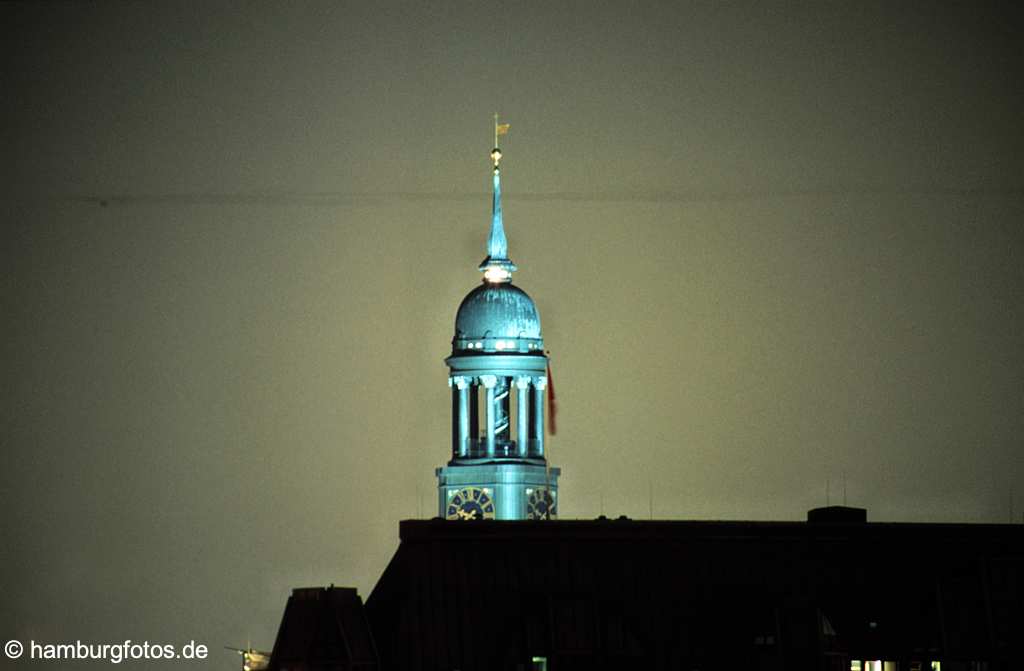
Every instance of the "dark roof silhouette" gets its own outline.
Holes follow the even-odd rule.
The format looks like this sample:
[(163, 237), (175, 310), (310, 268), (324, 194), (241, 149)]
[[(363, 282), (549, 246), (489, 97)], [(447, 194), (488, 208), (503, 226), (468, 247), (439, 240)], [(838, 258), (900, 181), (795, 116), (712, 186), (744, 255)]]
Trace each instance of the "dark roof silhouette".
[(315, 669), (359, 670), (374, 671), (379, 668), (376, 650), (363, 610), (363, 604), (355, 589), (330, 587), (320, 587), (295, 589), (288, 601), (277, 636), (268, 669), (276, 671), (303, 671)]
[(863, 523), (857, 509), (837, 509), (812, 512), (813, 522), (641, 521), (628, 520), (491, 522), (402, 521), (400, 546), (367, 602), (366, 609), (383, 669), (467, 671), (530, 668), (534, 656), (546, 659), (552, 671), (571, 669), (629, 669), (850, 668), (849, 659), (913, 660), (986, 661), (989, 669), (1009, 668), (1018, 655), (1024, 622), (1024, 527), (1013, 525)]

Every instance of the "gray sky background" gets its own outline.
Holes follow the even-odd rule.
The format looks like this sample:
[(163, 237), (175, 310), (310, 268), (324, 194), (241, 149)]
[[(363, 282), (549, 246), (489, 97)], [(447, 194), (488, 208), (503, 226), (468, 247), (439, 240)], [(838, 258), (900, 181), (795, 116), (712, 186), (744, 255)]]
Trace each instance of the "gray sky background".
[(489, 152), (494, 111), (513, 125), (504, 145), (505, 216), (517, 281), (538, 303), (559, 399), (559, 433), (550, 441), (552, 462), (563, 468), (560, 513), (569, 519), (622, 514), (660, 518), (797, 519), (824, 501), (827, 480), (838, 503), (845, 472), (849, 503), (867, 507), (872, 521), (1004, 522), (1024, 512), (1024, 348), (1022, 344), (1024, 165), (1021, 12), (1009, 3), (441, 3), (411, 5), (62, 3), (3, 4), (2, 240), (2, 514), (0, 640), (205, 642), (213, 657), (196, 668), (234, 668), (225, 643), (270, 647), (290, 588), (331, 583), (357, 586), (365, 599), (396, 546), (399, 519), (434, 515), (434, 470), (449, 456), (450, 401), (445, 366), (456, 306), (477, 283), (489, 218)]

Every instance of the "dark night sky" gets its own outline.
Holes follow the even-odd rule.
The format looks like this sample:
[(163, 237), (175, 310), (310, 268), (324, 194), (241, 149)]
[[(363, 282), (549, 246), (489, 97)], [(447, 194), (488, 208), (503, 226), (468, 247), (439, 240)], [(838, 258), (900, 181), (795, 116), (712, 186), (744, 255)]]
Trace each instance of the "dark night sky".
[(287, 3), (222, 7), (79, 2), (3, 5), (2, 240), (2, 515), (0, 640), (206, 642), (214, 652), (203, 668), (234, 668), (224, 644), (270, 646), (290, 587), (335, 582), (369, 592), (397, 544), (398, 519), (434, 514), (433, 469), (448, 458), (450, 409), (445, 366), (456, 306), (477, 281), (489, 219), (489, 153), (494, 110), (513, 125), (504, 145), (505, 218), (518, 284), (538, 301), (559, 398), (559, 434), (550, 441), (552, 461), (562, 467), (561, 516), (634, 515), (666, 518), (800, 519), (846, 479), (850, 503), (868, 507), (870, 520), (1003, 522), (1024, 512), (1024, 348), (1022, 344), (1024, 181), (1024, 18), (1011, 4), (962, 3), (429, 3), (390, 7)]

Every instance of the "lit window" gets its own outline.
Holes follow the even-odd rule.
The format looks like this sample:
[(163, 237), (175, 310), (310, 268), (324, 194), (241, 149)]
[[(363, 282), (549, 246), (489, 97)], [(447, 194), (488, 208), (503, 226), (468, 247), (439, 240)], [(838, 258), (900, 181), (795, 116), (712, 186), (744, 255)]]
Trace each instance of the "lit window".
[(547, 671), (547, 662), (546, 657), (533, 656), (531, 662), (531, 671)]

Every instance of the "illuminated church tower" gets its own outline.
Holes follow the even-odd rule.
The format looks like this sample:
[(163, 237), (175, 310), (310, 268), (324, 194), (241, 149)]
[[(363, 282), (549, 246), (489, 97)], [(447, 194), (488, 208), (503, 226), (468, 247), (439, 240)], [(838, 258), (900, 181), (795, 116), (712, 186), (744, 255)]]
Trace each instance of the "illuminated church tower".
[(451, 354), (446, 360), (452, 392), (452, 457), (446, 466), (437, 469), (440, 516), (447, 519), (496, 519), (501, 520), (546, 519), (556, 516), (558, 468), (548, 468), (544, 447), (545, 429), (544, 405), (547, 382), (547, 364), (538, 312), (530, 296), (512, 284), (511, 276), (517, 267), (510, 261), (502, 217), (499, 162), (502, 155), (496, 143), (500, 127), (496, 123), (493, 177), (492, 219), (486, 257), (478, 268), (483, 274), (483, 283), (468, 294), (458, 308)]

